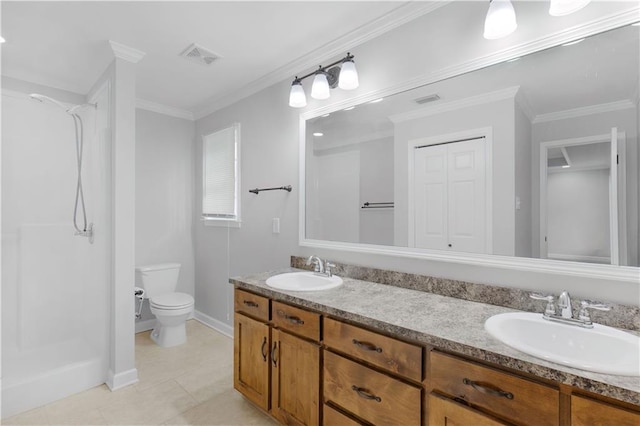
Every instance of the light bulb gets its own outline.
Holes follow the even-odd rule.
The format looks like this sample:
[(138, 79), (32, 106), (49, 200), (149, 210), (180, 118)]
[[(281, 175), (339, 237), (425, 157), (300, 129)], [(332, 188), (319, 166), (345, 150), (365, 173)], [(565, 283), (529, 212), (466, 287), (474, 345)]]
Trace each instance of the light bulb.
[(591, 0), (550, 0), (549, 14), (553, 16), (562, 16), (570, 14), (575, 12), (581, 9), (591, 2)]
[(292, 85), (291, 88), (289, 102), (289, 106), (297, 108), (305, 107), (307, 105), (306, 96), (303, 88), (299, 80), (295, 80)]
[(315, 76), (312, 86), (311, 95), (312, 98), (321, 100), (330, 98), (330, 90), (327, 78), (324, 72), (318, 72)]
[(484, 38), (489, 39), (496, 39), (501, 38), (510, 34), (517, 28), (516, 16), (513, 6), (509, 0), (491, 0), (485, 21), (484, 32)]
[(359, 85), (358, 75), (356, 69), (355, 64), (352, 60), (348, 60), (343, 62), (341, 68), (338, 85), (341, 89), (345, 90), (349, 90), (356, 89)]

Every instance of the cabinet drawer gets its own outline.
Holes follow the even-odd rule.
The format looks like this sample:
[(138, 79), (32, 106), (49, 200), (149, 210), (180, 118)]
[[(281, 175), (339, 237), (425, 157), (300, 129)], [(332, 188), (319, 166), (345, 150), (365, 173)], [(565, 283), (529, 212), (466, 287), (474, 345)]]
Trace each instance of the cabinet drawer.
[(463, 360), (450, 355), (432, 351), (430, 355), (430, 373), (431, 385), (433, 389), (450, 396), (463, 399), (475, 407), (509, 421), (525, 425), (559, 425), (559, 390), (544, 385), (500, 371)]
[(323, 340), (326, 345), (336, 350), (352, 356), (389, 371), (406, 377), (417, 382), (422, 381), (422, 348), (402, 341), (328, 318), (324, 318), (324, 333)]
[(429, 426), (465, 425), (482, 426), (508, 426), (508, 424), (491, 418), (464, 405), (433, 393), (429, 395)]
[(299, 308), (274, 301), (272, 305), (272, 320), (274, 325), (279, 328), (316, 341), (320, 341), (320, 314), (315, 313)]
[(366, 425), (343, 414), (330, 406), (325, 404), (323, 408), (323, 426), (361, 426)]
[(333, 353), (325, 350), (323, 387), (325, 402), (329, 401), (364, 420), (377, 425), (419, 425), (421, 420), (421, 389), (397, 380)]
[(571, 426), (578, 426), (605, 425), (609, 424), (619, 426), (636, 426), (640, 425), (640, 413), (631, 411), (605, 403), (575, 395), (571, 395)]
[(256, 295), (239, 289), (235, 289), (234, 306), (236, 312), (241, 312), (257, 319), (267, 322), (269, 321), (269, 299), (265, 297)]

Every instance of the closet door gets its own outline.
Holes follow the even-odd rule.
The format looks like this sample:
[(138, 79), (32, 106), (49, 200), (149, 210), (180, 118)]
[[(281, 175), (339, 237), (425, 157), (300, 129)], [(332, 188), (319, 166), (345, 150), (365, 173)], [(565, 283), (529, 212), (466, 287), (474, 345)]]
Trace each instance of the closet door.
[(414, 214), (415, 246), (421, 248), (481, 253), (485, 253), (485, 216), (486, 212), (485, 195), (485, 174), (484, 143), (482, 138), (473, 140), (421, 147), (414, 151)]
[(447, 145), (437, 145), (415, 149), (414, 158), (414, 217), (415, 247), (438, 249), (446, 249), (448, 244), (448, 216), (447, 212), (448, 208), (447, 193), (448, 189), (447, 178)]
[(455, 251), (478, 253), (485, 253), (485, 171), (484, 144), (483, 140), (473, 140), (448, 144), (448, 222), (449, 234), (448, 247)]

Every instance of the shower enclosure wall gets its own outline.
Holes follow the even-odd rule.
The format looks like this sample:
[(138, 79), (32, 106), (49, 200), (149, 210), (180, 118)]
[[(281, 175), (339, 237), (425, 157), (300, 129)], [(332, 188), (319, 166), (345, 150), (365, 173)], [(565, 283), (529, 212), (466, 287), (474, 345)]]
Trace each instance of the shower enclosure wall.
[(73, 215), (77, 181), (76, 140), (73, 119), (63, 109), (33, 100), (26, 94), (2, 90), (2, 418), (7, 417), (105, 382), (109, 363), (109, 333), (111, 238), (111, 143), (108, 133), (109, 100), (108, 91), (104, 90), (90, 101), (98, 106), (76, 111), (84, 123), (84, 162), (82, 176), (88, 220), (95, 224), (95, 237), (92, 245), (86, 237), (74, 235)]

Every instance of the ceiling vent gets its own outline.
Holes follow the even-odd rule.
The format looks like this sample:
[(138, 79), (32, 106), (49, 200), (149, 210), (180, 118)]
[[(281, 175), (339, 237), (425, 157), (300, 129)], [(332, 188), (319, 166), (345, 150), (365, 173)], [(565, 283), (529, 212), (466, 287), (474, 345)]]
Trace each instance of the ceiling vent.
[(436, 101), (440, 99), (439, 95), (435, 94), (434, 94), (423, 97), (413, 100), (418, 104), (423, 104)]
[(185, 58), (198, 63), (205, 66), (211, 65), (215, 61), (220, 58), (220, 56), (209, 50), (195, 43), (193, 43), (183, 51), (180, 55)]

